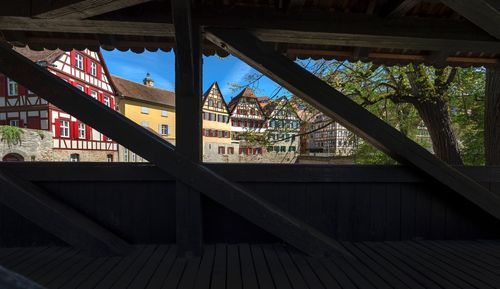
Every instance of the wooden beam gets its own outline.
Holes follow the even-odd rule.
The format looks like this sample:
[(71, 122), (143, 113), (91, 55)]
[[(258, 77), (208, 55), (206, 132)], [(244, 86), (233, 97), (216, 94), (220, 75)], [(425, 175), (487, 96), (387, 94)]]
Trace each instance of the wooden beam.
[(393, 1), (389, 1), (380, 14), (384, 17), (399, 17), (403, 16), (421, 2), (421, 0), (391, 0)]
[(153, 0), (68, 0), (53, 0), (51, 1), (34, 1), (32, 17), (36, 18), (47, 19), (83, 19), (92, 17), (140, 4), (148, 2)]
[(52, 198), (40, 188), (31, 183), (16, 176), (7, 174), (4, 170), (0, 170), (0, 202), (7, 206), (43, 229), (71, 245), (77, 248), (84, 250), (93, 255), (124, 255), (132, 252), (132, 247), (123, 240), (97, 224), (70, 207)]
[(174, 146), (164, 140), (159, 136), (135, 123), (131, 120), (101, 103), (14, 51), (6, 43), (0, 43), (0, 71), (29, 89), (52, 104), (113, 139), (122, 145), (139, 154), (143, 157), (180, 181), (200, 192), (275, 236), (303, 251), (312, 255), (319, 256), (341, 254), (351, 256), (342, 246), (327, 236), (249, 191), (231, 182), (203, 165), (193, 161), (184, 155), (175, 150)]
[[(214, 16), (199, 14), (193, 19), (205, 26), (228, 28), (233, 27), (250, 29), (261, 41), (297, 44), (386, 48), (422, 50), (448, 50), (468, 52), (500, 53), (500, 42), (477, 28), (459, 21), (432, 19), (381, 19), (373, 16), (367, 17), (339, 15), (335, 17), (314, 19), (283, 18), (280, 22), (272, 21), (273, 15), (267, 15), (251, 17), (240, 17), (230, 16), (218, 18)], [(101, 20), (47, 19), (33, 19), (25, 17), (13, 17), (5, 16), (0, 18), (0, 30), (9, 31), (25, 31), (67, 33), (77, 33), (99, 35), (122, 35), (139, 36), (174, 37), (174, 29), (172, 23), (161, 23)]]
[(394, 128), (371, 113), (350, 99), (286, 57), (275, 52), (267, 44), (263, 43), (247, 32), (234, 30), (211, 29), (207, 31), (208, 39), (244, 61), (293, 93), (305, 100), (330, 117), (336, 120), (342, 125), (401, 162), (409, 164), (458, 193), (498, 219), (500, 219), (500, 198), (467, 176), (437, 158), (424, 148), (409, 139)]
[(67, 33), (92, 34), (122, 35), (139, 36), (174, 37), (174, 29), (171, 23), (132, 22), (128, 21), (94, 20), (64, 19), (34, 19), (26, 17), (0, 16), (0, 30), (11, 31), (25, 31), (44, 32)]
[(33, 1), (32, 17), (46, 19), (60, 19), (64, 18), (71, 19), (84, 19), (133, 6), (151, 1), (153, 0), (68, 0), (54, 0), (50, 1)]
[(440, 0), (446, 5), (485, 31), (496, 38), (500, 40), (500, 10), (498, 0), (477, 0), (473, 1), (467, 0)]
[(45, 289), (45, 288), (31, 280), (21, 275), (6, 269), (2, 266), (0, 266), (0, 288), (17, 289)]
[[(202, 80), (201, 27), (192, 22), (190, 1), (180, 0), (172, 0), (172, 15), (175, 31), (176, 48), (175, 52), (176, 128), (176, 150), (189, 158), (192, 162), (199, 163), (202, 157), (201, 146), (201, 118)], [(202, 231), (201, 197), (198, 191), (179, 181), (176, 185), (176, 236), (178, 248), (178, 254), (190, 257), (201, 257), (203, 240)]]

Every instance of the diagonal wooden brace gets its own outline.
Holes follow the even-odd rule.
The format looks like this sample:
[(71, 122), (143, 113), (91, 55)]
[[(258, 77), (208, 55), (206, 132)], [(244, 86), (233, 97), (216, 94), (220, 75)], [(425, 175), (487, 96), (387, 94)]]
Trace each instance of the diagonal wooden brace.
[(0, 70), (11, 78), (27, 87), (36, 94), (87, 124), (96, 129), (155, 164), (161, 169), (185, 184), (190, 186), (258, 226), (293, 246), (313, 256), (323, 256), (343, 254), (345, 256), (352, 256), (339, 243), (302, 221), (295, 218), (289, 214), (251, 192), (217, 174), (202, 164), (196, 163), (177, 151), (174, 146), (122, 115), (84, 93), (11, 49), (7, 43), (0, 43)]
[(0, 170), (0, 202), (67, 243), (86, 252), (91, 255), (101, 256), (110, 255), (125, 255), (131, 252), (134, 248), (123, 240), (62, 202), (54, 199), (44, 192), (42, 189), (30, 182)]
[(220, 29), (207, 29), (207, 38), (217, 45), (241, 59), (306, 101), (347, 128), (365, 139), (397, 160), (411, 165), (426, 174), (433, 179), (443, 184), (475, 204), (496, 218), (500, 220), (500, 198), (464, 174), (437, 158), (428, 151), (359, 105), (349, 98), (286, 57), (277, 53), (270, 47), (247, 31)]

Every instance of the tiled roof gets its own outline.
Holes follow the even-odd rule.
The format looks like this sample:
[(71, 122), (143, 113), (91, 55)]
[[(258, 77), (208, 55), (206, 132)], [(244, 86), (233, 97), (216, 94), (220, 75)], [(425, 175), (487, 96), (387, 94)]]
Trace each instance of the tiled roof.
[(27, 47), (14, 47), (13, 50), (26, 57), (34, 62), (42, 61), (46, 61), (49, 63), (51, 63), (58, 59), (61, 55), (65, 53), (64, 51), (58, 49), (54, 50), (48, 50), (46, 49), (39, 51), (32, 50)]
[(174, 92), (157, 88), (151, 87), (116, 76), (112, 76), (112, 80), (117, 90), (117, 94), (125, 98), (141, 102), (141, 101), (155, 104), (175, 107), (175, 94)]

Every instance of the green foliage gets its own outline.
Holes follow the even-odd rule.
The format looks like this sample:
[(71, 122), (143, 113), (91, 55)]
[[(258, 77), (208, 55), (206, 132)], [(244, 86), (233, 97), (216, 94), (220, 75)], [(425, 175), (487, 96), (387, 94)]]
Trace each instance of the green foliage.
[(377, 149), (367, 142), (361, 141), (357, 147), (356, 152), (354, 156), (355, 163), (360, 164), (366, 164), (389, 165), (394, 165), (398, 163), (393, 159), (381, 151)]
[(13, 126), (0, 126), (0, 141), (5, 143), (9, 146), (7, 147), (13, 147), (11, 146), (21, 144), (21, 139), (24, 132), (21, 128)]

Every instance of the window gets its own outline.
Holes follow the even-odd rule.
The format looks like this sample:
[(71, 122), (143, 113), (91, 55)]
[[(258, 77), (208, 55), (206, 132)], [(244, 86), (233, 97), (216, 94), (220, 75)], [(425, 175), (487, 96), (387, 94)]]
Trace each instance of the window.
[(65, 120), (61, 120), (60, 123), (60, 136), (63, 137), (69, 137), (70, 135), (69, 128), (70, 124), (69, 121)]
[(296, 147), (294, 146), (289, 146), (289, 147), (288, 151), (291, 152), (295, 152), (296, 151)]
[(129, 162), (129, 150), (125, 148), (124, 149), (124, 162)]
[(75, 64), (76, 68), (80, 69), (81, 70), (85, 69), (84, 68), (84, 64), (83, 61), (84, 59), (82, 55), (77, 53), (76, 55), (75, 53)]
[(19, 120), (17, 119), (13, 120), (15, 119), (9, 121), (9, 125), (12, 126), (19, 127)]
[(84, 92), (84, 87), (82, 85), (76, 84), (76, 88)]
[(160, 124), (160, 128), (159, 131), (161, 135), (168, 135), (169, 133), (169, 126), (166, 124)]
[(225, 154), (225, 147), (223, 146), (219, 146), (218, 149), (218, 154)]
[(92, 74), (90, 75), (97, 76), (97, 64), (95, 62), (91, 62), (90, 72)]
[(18, 95), (18, 86), (16, 82), (9, 78), (7, 78), (8, 88), (8, 96), (14, 96)]
[(161, 111), (161, 116), (163, 117), (167, 117), (168, 116), (168, 112), (164, 110)]
[(107, 162), (113, 162), (113, 155), (112, 154), (108, 154), (107, 157)]
[(111, 103), (110, 101), (110, 97), (108, 96), (104, 96), (103, 101), (106, 106), (110, 107)]
[(149, 114), (149, 108), (147, 107), (141, 107), (141, 113), (144, 114)]
[(234, 148), (232, 147), (228, 147), (227, 149), (227, 153), (230, 154), (234, 154)]
[(76, 153), (72, 154), (70, 156), (70, 162), (79, 162), (80, 160), (80, 155)]
[(91, 89), (90, 95), (95, 99), (99, 98), (98, 97), (98, 95), (96, 91), (92, 90)]
[(78, 126), (78, 133), (79, 139), (86, 139), (86, 129), (85, 124), (81, 123), (79, 123)]
[(141, 126), (146, 127), (146, 128), (149, 127), (149, 122), (147, 121), (142, 121), (141, 124)]

